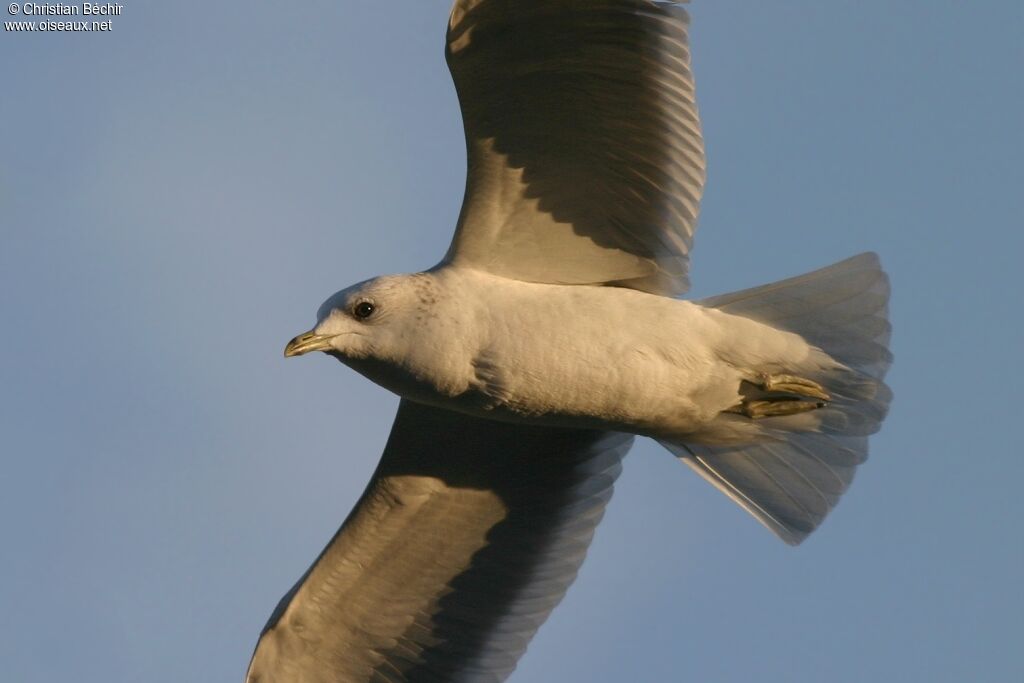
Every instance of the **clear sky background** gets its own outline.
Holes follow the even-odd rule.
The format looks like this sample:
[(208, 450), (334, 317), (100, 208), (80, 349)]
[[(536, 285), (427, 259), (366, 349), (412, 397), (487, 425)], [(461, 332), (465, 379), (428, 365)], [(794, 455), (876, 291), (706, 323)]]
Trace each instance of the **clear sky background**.
[[(448, 0), (276, 3), (126, 2), (110, 33), (0, 34), (0, 326), (0, 668), (11, 683), (240, 682), (258, 634), (276, 602), (326, 543), (360, 494), (383, 447), (398, 399), (324, 355), (285, 361), (283, 344), (312, 324), (319, 302), (343, 286), (376, 274), (424, 269), (442, 257), (458, 213), (465, 174), (461, 122), (442, 52)], [(693, 259), (694, 296), (730, 291), (811, 270), (861, 251), (877, 250), (893, 280), (893, 409), (852, 489), (822, 528), (797, 550), (786, 546), (652, 442), (635, 447), (579, 579), (534, 641), (512, 681), (944, 682), (1024, 680), (1024, 519), (1021, 385), (1024, 113), (1024, 5), (1017, 1), (730, 2), (692, 3), (694, 64), (709, 159), (709, 179)]]

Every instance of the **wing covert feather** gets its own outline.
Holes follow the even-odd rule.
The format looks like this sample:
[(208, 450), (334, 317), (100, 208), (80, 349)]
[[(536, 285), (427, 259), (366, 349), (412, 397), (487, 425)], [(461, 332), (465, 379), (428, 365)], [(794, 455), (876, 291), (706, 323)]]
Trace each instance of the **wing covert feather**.
[(250, 666), (248, 683), (301, 680), (305, 683), (373, 681), (502, 681), (510, 674), (536, 630), (565, 593), (582, 562), (633, 437), (627, 435), (521, 426), (484, 420), (403, 401), (379, 467), (360, 501), (320, 557), (278, 606), (263, 633)]

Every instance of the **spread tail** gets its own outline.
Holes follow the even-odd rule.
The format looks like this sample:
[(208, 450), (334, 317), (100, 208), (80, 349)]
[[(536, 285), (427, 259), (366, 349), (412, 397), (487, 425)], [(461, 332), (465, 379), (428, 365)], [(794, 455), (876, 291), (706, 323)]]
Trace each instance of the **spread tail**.
[[(857, 466), (867, 459), (868, 435), (877, 431), (887, 412), (892, 393), (882, 380), (893, 359), (888, 349), (891, 328), (887, 319), (889, 283), (876, 254), (866, 253), (798, 277), (701, 301), (702, 305), (755, 320), (797, 334), (841, 364), (809, 378), (827, 389), (832, 398), (826, 407), (804, 415), (769, 417), (756, 421), (765, 438), (745, 445), (714, 445), (661, 441), (666, 447), (789, 544), (800, 544), (822, 521), (851, 483)], [(723, 415), (719, 419), (750, 420), (742, 415)]]

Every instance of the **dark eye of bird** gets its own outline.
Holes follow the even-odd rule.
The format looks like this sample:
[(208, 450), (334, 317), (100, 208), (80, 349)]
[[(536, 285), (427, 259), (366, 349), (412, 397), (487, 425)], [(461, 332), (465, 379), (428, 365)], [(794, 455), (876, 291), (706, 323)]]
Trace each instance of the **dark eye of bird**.
[(353, 312), (355, 316), (360, 319), (365, 319), (372, 315), (375, 310), (375, 307), (372, 303), (364, 301), (359, 303), (354, 307)]

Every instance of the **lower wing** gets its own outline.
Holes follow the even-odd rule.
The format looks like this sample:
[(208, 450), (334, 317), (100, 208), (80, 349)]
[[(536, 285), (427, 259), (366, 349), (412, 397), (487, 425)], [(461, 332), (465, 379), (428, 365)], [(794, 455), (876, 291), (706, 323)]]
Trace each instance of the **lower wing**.
[(380, 464), (360, 501), (315, 563), (281, 601), (262, 634), (249, 668), (247, 683), (300, 680), (306, 683), (349, 681), (502, 681), (510, 674), (535, 632), (564, 595), (579, 569), (633, 438), (629, 435), (524, 426), (479, 419), (403, 400)]

